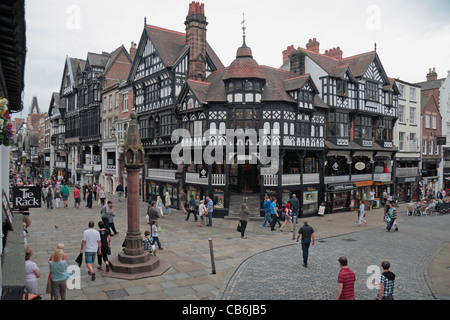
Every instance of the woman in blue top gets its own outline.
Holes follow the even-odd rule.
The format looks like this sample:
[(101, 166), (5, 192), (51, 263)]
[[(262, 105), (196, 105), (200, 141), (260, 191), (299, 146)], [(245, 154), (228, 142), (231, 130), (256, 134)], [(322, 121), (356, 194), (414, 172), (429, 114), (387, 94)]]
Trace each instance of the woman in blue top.
[(57, 249), (53, 254), (53, 261), (49, 262), (50, 266), (51, 278), (51, 284), (54, 296), (54, 300), (66, 300), (67, 276), (67, 261), (61, 259), (65, 256), (63, 250)]

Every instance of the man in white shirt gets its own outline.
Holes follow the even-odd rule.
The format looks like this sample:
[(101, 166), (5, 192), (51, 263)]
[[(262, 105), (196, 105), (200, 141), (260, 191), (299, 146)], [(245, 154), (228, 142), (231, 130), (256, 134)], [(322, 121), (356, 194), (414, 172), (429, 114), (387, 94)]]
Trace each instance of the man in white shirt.
[(85, 249), (85, 259), (88, 270), (89, 276), (90, 274), (93, 282), (95, 279), (95, 274), (93, 270), (93, 264), (95, 260), (96, 255), (101, 255), (101, 244), (100, 233), (94, 229), (94, 221), (89, 221), (88, 225), (90, 229), (84, 230), (83, 234), (80, 252), (81, 254)]

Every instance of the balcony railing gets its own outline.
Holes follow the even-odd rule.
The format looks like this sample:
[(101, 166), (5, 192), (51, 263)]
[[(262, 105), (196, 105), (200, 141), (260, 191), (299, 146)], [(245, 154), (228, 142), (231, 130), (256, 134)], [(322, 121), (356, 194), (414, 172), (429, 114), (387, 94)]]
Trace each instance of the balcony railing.
[(208, 179), (206, 178), (201, 178), (199, 177), (199, 173), (193, 173), (187, 172), (186, 175), (185, 182), (187, 183), (202, 184), (207, 185), (208, 183)]
[(403, 177), (418, 176), (420, 175), (418, 167), (410, 167), (406, 168), (396, 168), (396, 176), (399, 177)]
[(212, 185), (225, 185), (226, 179), (226, 178), (225, 174), (212, 174)]

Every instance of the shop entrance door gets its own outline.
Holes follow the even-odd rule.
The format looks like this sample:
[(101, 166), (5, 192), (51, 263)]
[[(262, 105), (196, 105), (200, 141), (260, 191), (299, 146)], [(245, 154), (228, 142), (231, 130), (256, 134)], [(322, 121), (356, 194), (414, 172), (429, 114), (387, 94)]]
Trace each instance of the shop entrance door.
[(243, 193), (259, 193), (260, 189), (259, 181), (260, 182), (258, 169), (256, 164), (243, 164), (239, 166), (239, 181), (240, 191)]

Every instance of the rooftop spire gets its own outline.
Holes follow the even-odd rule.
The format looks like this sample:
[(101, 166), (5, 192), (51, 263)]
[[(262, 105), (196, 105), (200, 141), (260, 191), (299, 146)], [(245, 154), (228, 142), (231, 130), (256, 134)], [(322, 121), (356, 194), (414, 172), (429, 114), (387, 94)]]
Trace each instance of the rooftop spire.
[(243, 19), (241, 23), (242, 24), (243, 36), (243, 46), (246, 46), (246, 37), (245, 30), (246, 32), (245, 19), (245, 13), (243, 13)]

